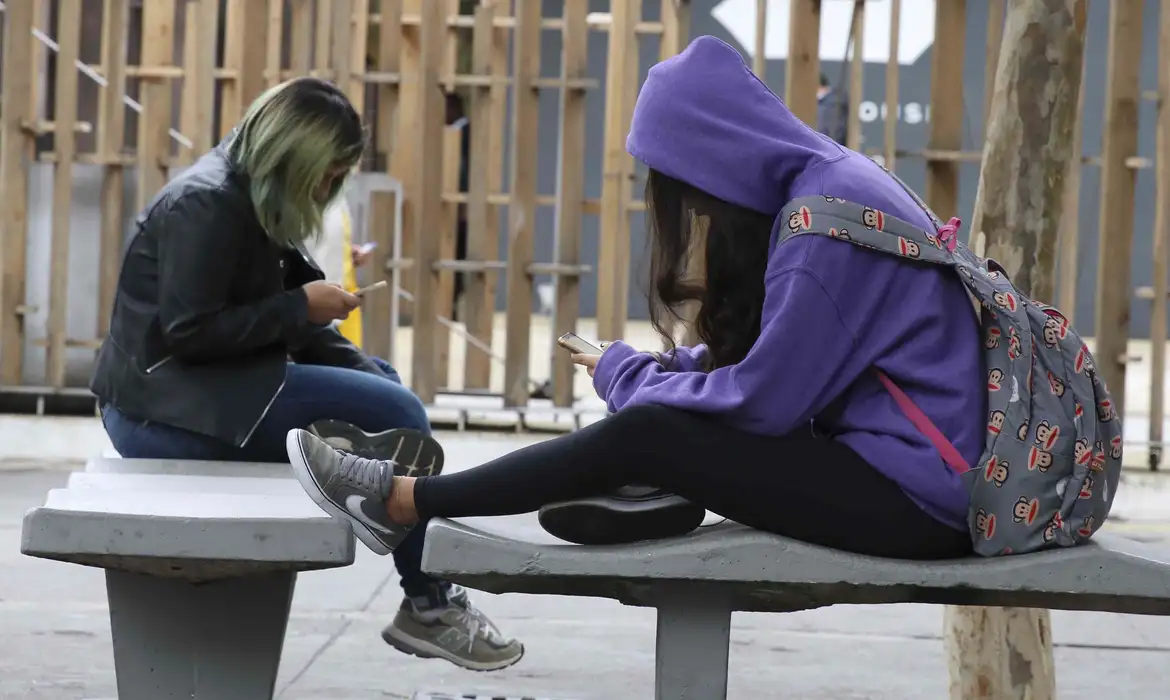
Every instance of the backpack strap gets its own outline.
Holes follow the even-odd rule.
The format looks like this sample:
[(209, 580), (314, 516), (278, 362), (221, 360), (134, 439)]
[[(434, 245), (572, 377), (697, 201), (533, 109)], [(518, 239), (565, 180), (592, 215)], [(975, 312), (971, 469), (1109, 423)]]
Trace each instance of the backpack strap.
[(952, 470), (961, 475), (971, 470), (970, 466), (953, 445), (904, 391), (899, 388), (885, 373), (875, 368), (876, 376), (896, 402), (900, 409), (917, 429), (926, 437), (939, 452), (943, 460)]

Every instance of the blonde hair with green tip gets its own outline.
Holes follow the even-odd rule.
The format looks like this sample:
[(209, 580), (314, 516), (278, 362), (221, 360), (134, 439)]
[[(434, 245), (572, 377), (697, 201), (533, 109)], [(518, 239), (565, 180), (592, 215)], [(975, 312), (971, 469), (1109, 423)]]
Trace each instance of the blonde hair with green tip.
[(229, 147), (229, 155), (235, 166), (247, 176), (250, 196), (258, 219), (272, 240), (287, 248), (320, 235), (324, 211), (343, 189), (347, 177), (337, 177), (324, 202), (315, 197), (322, 184), (342, 169), (352, 172), (359, 165), (365, 143), (364, 133), (357, 113), (341, 91), (327, 82), (311, 78), (297, 78), (270, 88), (253, 102), (238, 125)]

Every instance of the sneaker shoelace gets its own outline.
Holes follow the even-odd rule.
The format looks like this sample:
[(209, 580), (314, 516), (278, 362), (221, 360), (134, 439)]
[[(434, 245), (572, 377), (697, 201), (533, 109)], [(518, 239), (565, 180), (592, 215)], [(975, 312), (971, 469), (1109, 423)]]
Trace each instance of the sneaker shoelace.
[(389, 497), (393, 484), (394, 462), (390, 460), (378, 460), (365, 458), (337, 450), (340, 460), (338, 472), (343, 480), (347, 484), (378, 495), (382, 500)]

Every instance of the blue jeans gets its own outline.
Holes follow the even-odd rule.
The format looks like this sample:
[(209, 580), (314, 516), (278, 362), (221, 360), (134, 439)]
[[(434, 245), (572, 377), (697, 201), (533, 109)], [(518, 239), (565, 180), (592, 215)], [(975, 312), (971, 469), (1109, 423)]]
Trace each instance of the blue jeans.
[[(103, 424), (115, 449), (125, 458), (182, 459), (228, 461), (288, 462), (285, 440), (288, 430), (307, 427), (318, 420), (333, 419), (348, 422), (370, 433), (397, 428), (411, 428), (430, 434), (429, 422), (422, 402), (402, 384), (399, 375), (389, 364), (379, 358), (371, 358), (387, 374), (384, 378), (356, 370), (316, 365), (288, 364), (285, 384), (245, 446), (241, 448), (211, 437), (167, 425), (134, 419), (107, 405), (102, 408)], [(446, 586), (420, 571), (425, 524), (419, 524), (392, 554), (406, 595), (418, 597), (444, 595)]]

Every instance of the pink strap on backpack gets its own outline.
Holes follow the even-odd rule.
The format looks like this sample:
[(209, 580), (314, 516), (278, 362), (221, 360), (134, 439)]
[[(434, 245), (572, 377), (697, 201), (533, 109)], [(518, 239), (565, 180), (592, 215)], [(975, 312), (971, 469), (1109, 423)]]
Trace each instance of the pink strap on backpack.
[(901, 410), (914, 425), (933, 445), (939, 452), (944, 462), (957, 473), (962, 474), (968, 472), (971, 468), (953, 445), (917, 406), (910, 397), (897, 386), (884, 372), (875, 369), (878, 378), (893, 398)]

